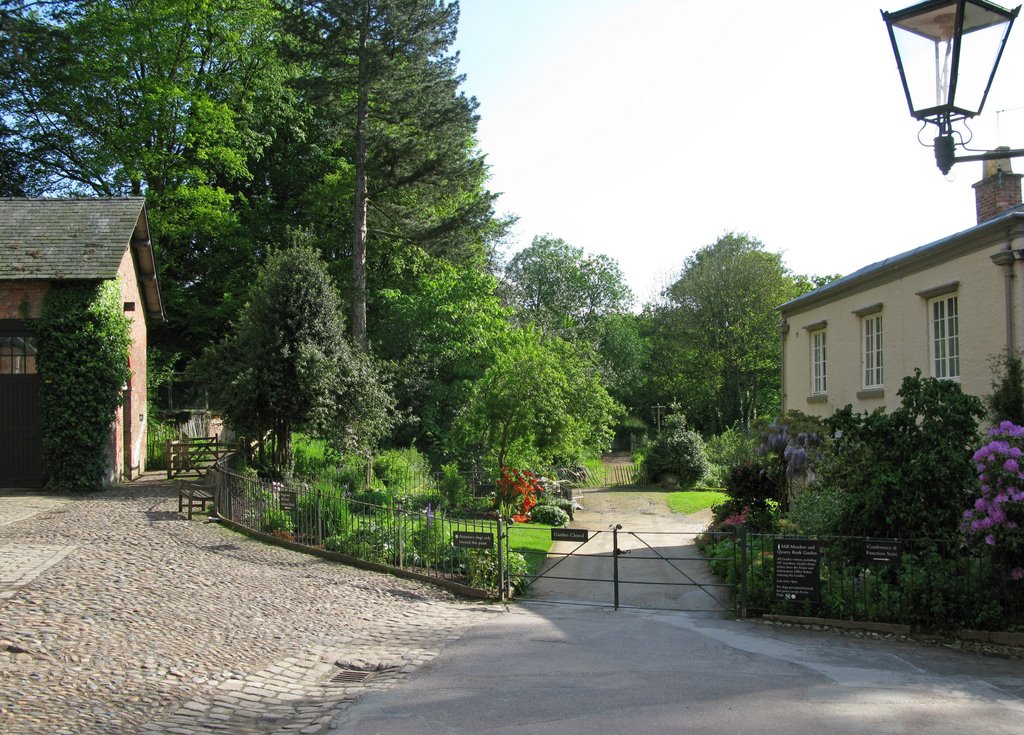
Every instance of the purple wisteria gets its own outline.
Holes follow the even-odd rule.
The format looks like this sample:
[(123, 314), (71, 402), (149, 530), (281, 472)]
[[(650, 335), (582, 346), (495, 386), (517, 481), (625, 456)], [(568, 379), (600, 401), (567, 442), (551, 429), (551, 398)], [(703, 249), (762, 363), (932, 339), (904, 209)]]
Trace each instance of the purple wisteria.
[[(1016, 555), (1019, 560), (1024, 540), (1020, 523), (1024, 518), (1024, 475), (1021, 458), (1024, 454), (1024, 427), (1005, 421), (988, 432), (989, 441), (973, 455), (979, 476), (980, 494), (973, 506), (963, 513), (962, 530), (972, 539), (983, 539), (986, 544)], [(1015, 566), (1010, 573), (1013, 580), (1024, 580), (1024, 567)]]

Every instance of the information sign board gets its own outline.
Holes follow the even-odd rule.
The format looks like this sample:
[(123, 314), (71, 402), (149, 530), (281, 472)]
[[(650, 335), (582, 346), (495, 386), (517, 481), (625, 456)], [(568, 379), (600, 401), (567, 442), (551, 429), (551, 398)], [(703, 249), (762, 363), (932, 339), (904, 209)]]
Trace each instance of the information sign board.
[(452, 535), (452, 542), (455, 547), (464, 548), (493, 548), (493, 534), (488, 532), (454, 531)]
[(294, 491), (288, 491), (282, 490), (279, 494), (279, 508), (283, 511), (295, 511), (297, 507), (297, 493)]
[(820, 541), (808, 539), (776, 539), (774, 545), (775, 598), (781, 600), (820, 602), (821, 585), (820, 580)]

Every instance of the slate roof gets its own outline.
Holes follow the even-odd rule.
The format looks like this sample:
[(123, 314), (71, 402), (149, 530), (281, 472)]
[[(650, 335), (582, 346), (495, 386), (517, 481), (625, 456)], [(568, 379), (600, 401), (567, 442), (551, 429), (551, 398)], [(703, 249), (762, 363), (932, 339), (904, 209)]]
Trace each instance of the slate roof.
[(114, 278), (135, 230), (146, 199), (140, 197), (109, 199), (44, 199), (0, 198), (0, 279), (88, 280)]
[(777, 308), (784, 313), (821, 302), (843, 294), (855, 291), (862, 285), (869, 285), (876, 279), (883, 279), (916, 263), (925, 262), (929, 259), (955, 255), (964, 242), (976, 234), (991, 231), (1004, 232), (1009, 223), (1024, 221), (1024, 204), (1006, 210), (993, 218), (960, 232), (868, 265), (856, 271), (787, 302)]
[(148, 316), (163, 320), (163, 312), (143, 196), (119, 198), (36, 199), (22, 198), (0, 198), (0, 280), (103, 280), (115, 278), (124, 253), (131, 247)]

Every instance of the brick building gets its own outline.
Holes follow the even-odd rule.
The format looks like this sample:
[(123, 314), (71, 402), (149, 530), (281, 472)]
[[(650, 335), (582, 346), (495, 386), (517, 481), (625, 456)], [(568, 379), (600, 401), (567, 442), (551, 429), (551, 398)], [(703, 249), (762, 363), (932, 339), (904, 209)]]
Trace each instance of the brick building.
[(32, 199), (0, 198), (0, 487), (32, 487), (41, 485), (44, 475), (38, 400), (39, 383), (36, 368), (36, 339), (33, 333), (33, 320), (39, 319), (43, 298), (52, 284), (59, 282), (91, 282), (117, 279), (121, 285), (124, 313), (131, 319), (130, 382), (125, 387), (123, 407), (112, 418), (106, 482), (138, 476), (146, 466), (146, 369), (147, 323), (164, 319), (144, 198), (130, 198)]

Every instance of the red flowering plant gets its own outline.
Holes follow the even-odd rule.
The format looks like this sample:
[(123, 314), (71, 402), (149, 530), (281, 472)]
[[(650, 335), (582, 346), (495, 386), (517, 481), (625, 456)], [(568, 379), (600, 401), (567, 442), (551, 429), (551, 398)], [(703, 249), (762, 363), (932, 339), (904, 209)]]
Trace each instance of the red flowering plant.
[(502, 518), (508, 519), (520, 523), (524, 523), (530, 521), (530, 512), (537, 503), (537, 494), (543, 490), (532, 472), (512, 468), (502, 467), (501, 476), (497, 483), (496, 505)]

